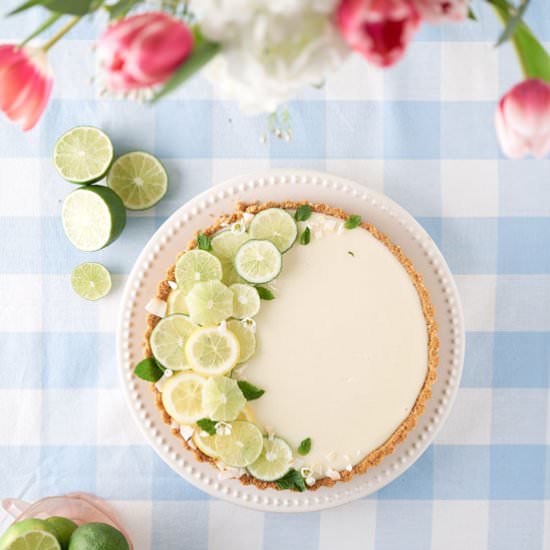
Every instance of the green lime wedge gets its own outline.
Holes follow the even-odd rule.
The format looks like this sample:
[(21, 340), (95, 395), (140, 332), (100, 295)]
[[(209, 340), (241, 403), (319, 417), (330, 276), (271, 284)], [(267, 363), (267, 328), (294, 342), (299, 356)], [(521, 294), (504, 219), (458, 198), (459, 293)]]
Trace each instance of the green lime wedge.
[(266, 283), (271, 281), (278, 276), (282, 268), (282, 257), (276, 245), (269, 240), (251, 240), (244, 243), (238, 250), (234, 259), (234, 266), (237, 274), (249, 283), (258, 284)]
[(250, 474), (256, 478), (263, 481), (274, 481), (284, 476), (290, 469), (293, 457), (293, 453), (291, 448), (286, 441), (277, 437), (265, 438), (262, 452), (257, 460), (247, 467)]
[(81, 297), (87, 300), (97, 300), (107, 295), (111, 289), (112, 283), (109, 271), (102, 265), (98, 263), (87, 263), (81, 264), (74, 269), (71, 276), (71, 284), (75, 292)]
[(80, 184), (90, 184), (101, 180), (107, 173), (112, 163), (114, 156), (113, 146), (108, 136), (98, 128), (87, 126), (80, 126), (72, 129), (61, 136), (57, 141), (54, 148), (53, 162), (60, 175), (69, 182)]
[(120, 198), (109, 188), (101, 186), (89, 186), (79, 188), (72, 192), (65, 198), (62, 209), (62, 221), (65, 234), (75, 247), (84, 251), (95, 251), (105, 247), (115, 240), (121, 233), (126, 223), (126, 211)]
[(244, 467), (256, 461), (260, 455), (262, 451), (264, 439), (260, 430), (255, 424), (245, 421), (235, 421), (230, 424), (231, 430), (229, 434), (219, 435), (215, 438), (216, 450), (220, 458), (226, 465), (234, 467)]
[(271, 208), (260, 212), (254, 216), (250, 224), (249, 230), (250, 236), (254, 239), (265, 239), (269, 240), (275, 244), (281, 253), (289, 249), (297, 239), (298, 231), (297, 225), (294, 219), (289, 213), (282, 209), (278, 208)]
[(44, 520), (32, 519), (28, 519), (15, 523), (9, 527), (0, 540), (0, 550), (61, 550), (61, 546), (57, 538), (57, 534), (54, 528), (46, 523)]
[(156, 204), (164, 197), (168, 188), (168, 176), (166, 170), (157, 158), (145, 152), (132, 152), (119, 157), (112, 165), (107, 178), (107, 185), (115, 191), (122, 200), (126, 208), (133, 210), (144, 210), (150, 208)]
[(150, 337), (150, 342), (151, 350), (155, 358), (165, 367), (172, 370), (180, 370), (188, 367), (185, 352), (185, 345), (189, 337), (197, 328), (189, 319), (187, 316), (180, 314), (174, 314), (164, 318), (159, 321), (153, 330)]
[(216, 420), (225, 421), (231, 421), (236, 420), (246, 404), (246, 400), (236, 380), (223, 376), (209, 378), (203, 388), (202, 399), (204, 410), (208, 417)]

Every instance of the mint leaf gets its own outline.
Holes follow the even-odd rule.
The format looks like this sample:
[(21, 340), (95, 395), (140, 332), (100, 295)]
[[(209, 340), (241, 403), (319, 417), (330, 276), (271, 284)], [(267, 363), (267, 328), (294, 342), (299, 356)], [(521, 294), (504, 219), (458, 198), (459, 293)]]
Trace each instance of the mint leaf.
[(205, 234), (201, 232), (197, 237), (197, 244), (199, 249), (207, 251), (212, 251), (211, 238)]
[(210, 435), (215, 435), (216, 433), (216, 424), (217, 422), (212, 420), (208, 418), (202, 418), (196, 422), (199, 427)]
[(121, 18), (127, 15), (130, 10), (136, 5), (142, 2), (142, 0), (119, 0), (112, 4), (105, 7), (109, 13), (111, 19)]
[(361, 216), (357, 215), (350, 215), (346, 221), (345, 220), (344, 227), (347, 229), (353, 229), (359, 226), (360, 225), (362, 221)]
[(291, 468), (284, 476), (275, 481), (275, 482), (280, 489), (285, 489), (296, 490), (300, 492), (304, 492), (306, 488), (304, 480), (300, 472), (293, 468)]
[(303, 456), (307, 455), (310, 452), (311, 448), (312, 442), (311, 438), (308, 437), (301, 442), (297, 450), (298, 454), (302, 455)]
[(275, 299), (275, 295), (268, 289), (264, 287), (256, 287), (256, 289), (261, 299), (269, 301)]
[(246, 381), (242, 380), (237, 382), (237, 383), (243, 394), (245, 398), (249, 401), (257, 399), (261, 397), (265, 392), (265, 390), (261, 389)]
[(142, 379), (147, 381), (154, 382), (158, 381), (163, 375), (163, 369), (159, 367), (156, 361), (152, 356), (148, 358), (144, 359), (136, 365), (134, 372), (135, 375)]
[(305, 245), (310, 244), (311, 232), (309, 227), (306, 227), (300, 237), (300, 244)]
[(8, 15), (14, 15), (36, 6), (42, 6), (53, 12), (82, 16), (98, 8), (100, 4), (95, 0), (28, 0), (8, 13)]
[(295, 220), (298, 221), (305, 221), (310, 218), (311, 214), (312, 214), (312, 210), (310, 206), (306, 204), (307, 205), (300, 205), (297, 209), (295, 213)]

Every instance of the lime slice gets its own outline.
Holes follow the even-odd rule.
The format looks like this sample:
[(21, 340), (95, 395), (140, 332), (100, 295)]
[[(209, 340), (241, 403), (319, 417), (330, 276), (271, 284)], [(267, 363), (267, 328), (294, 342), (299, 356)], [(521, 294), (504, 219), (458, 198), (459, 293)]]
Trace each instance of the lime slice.
[(221, 263), (218, 258), (206, 251), (197, 249), (186, 252), (180, 257), (176, 263), (175, 270), (175, 276), (178, 287), (182, 289), (186, 295), (191, 290), (196, 283), (212, 280), (221, 280), (223, 272)]
[(257, 290), (252, 286), (245, 284), (233, 284), (230, 288), (233, 292), (234, 296), (233, 305), (233, 317), (240, 319), (249, 318), (254, 316), (260, 311), (260, 298)]
[(242, 245), (237, 252), (234, 259), (234, 265), (238, 275), (250, 283), (257, 284), (265, 283), (269, 282), (279, 275), (282, 267), (282, 257), (277, 247), (270, 240), (250, 240)]
[(225, 285), (230, 286), (237, 283), (246, 283), (246, 281), (239, 276), (234, 267), (232, 258), (229, 260), (222, 260), (222, 266), (223, 274), (222, 281)]
[(255, 418), (250, 407), (246, 404), (237, 418), (237, 420), (245, 420), (253, 423), (255, 422)]
[(84, 251), (95, 251), (105, 247), (116, 239), (122, 231), (126, 223), (126, 211), (120, 198), (110, 188), (99, 186), (92, 186), (88, 187), (82, 187), (72, 192), (65, 198), (62, 209), (62, 221), (65, 234), (75, 247)]
[(157, 158), (145, 152), (132, 152), (119, 157), (112, 165), (107, 178), (107, 185), (115, 191), (121, 198), (126, 208), (133, 210), (145, 210), (157, 204), (166, 194), (168, 187), (168, 176), (166, 170)]
[(250, 236), (244, 232), (241, 233), (232, 231), (228, 229), (217, 233), (212, 239), (211, 243), (212, 249), (212, 253), (217, 256), (221, 260), (227, 260), (232, 259), (240, 246), (250, 239)]
[(255, 424), (245, 421), (236, 421), (231, 423), (231, 433), (227, 435), (216, 435), (216, 451), (222, 461), (227, 465), (233, 467), (244, 467), (256, 461), (262, 452), (263, 444), (263, 437), (261, 431)]
[(203, 452), (206, 455), (213, 458), (217, 458), (216, 443), (216, 439), (217, 435), (211, 435), (199, 429), (194, 432), (192, 436), (193, 441), (199, 450)]
[(249, 230), (250, 236), (254, 239), (265, 239), (269, 240), (275, 244), (281, 253), (286, 251), (295, 243), (298, 233), (298, 229), (295, 221), (291, 215), (283, 209), (275, 208), (270, 208), (255, 215), (250, 224)]
[(237, 320), (229, 320), (226, 327), (236, 336), (239, 342), (240, 352), (238, 363), (243, 363), (249, 360), (254, 354), (256, 350), (256, 338), (254, 330), (245, 323)]
[(172, 370), (180, 370), (188, 368), (185, 352), (185, 346), (190, 336), (197, 328), (189, 319), (187, 316), (180, 314), (173, 314), (160, 320), (153, 330), (150, 337), (150, 342), (151, 350), (155, 358), (165, 367)]
[(188, 339), (185, 348), (187, 359), (189, 364), (194, 371), (209, 376), (218, 375), (222, 375), (230, 371), (235, 365), (239, 358), (239, 343), (237, 338), (233, 333), (228, 330), (223, 330), (218, 327), (211, 327), (195, 330)]
[(183, 424), (188, 424), (193, 423), (205, 416), (203, 408), (202, 395), (203, 389), (206, 382), (205, 378), (194, 373), (188, 372), (183, 372), (175, 375), (167, 380), (162, 389), (162, 402), (166, 411), (177, 422)]
[(81, 297), (87, 300), (97, 300), (107, 295), (111, 289), (112, 283), (109, 271), (102, 265), (98, 263), (82, 263), (74, 269), (71, 275), (71, 284), (74, 291)]
[(264, 439), (263, 449), (258, 459), (247, 467), (250, 474), (256, 478), (263, 481), (273, 481), (279, 479), (287, 473), (291, 466), (293, 457), (293, 453), (291, 448), (286, 441), (277, 437)]
[(236, 381), (227, 377), (214, 377), (209, 379), (204, 386), (203, 391), (203, 405), (206, 415), (214, 420), (229, 421), (236, 420), (243, 408), (246, 404), (246, 400)]
[(100, 180), (106, 175), (112, 163), (114, 156), (113, 146), (108, 136), (98, 128), (87, 126), (80, 126), (69, 130), (58, 139), (54, 147), (53, 162), (60, 175), (65, 179), (73, 183), (82, 184), (90, 184)]
[(191, 319), (196, 323), (205, 326), (217, 325), (232, 315), (233, 311), (233, 294), (231, 290), (218, 280), (212, 280), (203, 283), (199, 283), (194, 286), (186, 297), (186, 301), (190, 314)]
[(170, 293), (167, 299), (167, 313), (170, 314), (179, 313), (188, 315), (189, 311), (186, 302), (186, 296), (185, 292), (181, 289), (173, 289)]
[(0, 539), (0, 550), (61, 550), (61, 546), (57, 539), (57, 534), (53, 526), (48, 525), (46, 521), (37, 519), (28, 519), (12, 524)]

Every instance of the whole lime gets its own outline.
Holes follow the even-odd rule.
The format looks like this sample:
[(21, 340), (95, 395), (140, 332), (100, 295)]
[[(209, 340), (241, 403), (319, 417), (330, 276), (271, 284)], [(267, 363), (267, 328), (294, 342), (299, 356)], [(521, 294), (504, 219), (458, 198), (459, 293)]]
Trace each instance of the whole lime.
[(102, 523), (88, 523), (77, 528), (72, 535), (70, 541), (69, 550), (129, 550), (129, 546), (127, 540), (121, 532), (108, 524)]
[(45, 520), (46, 524), (53, 528), (57, 534), (57, 538), (63, 550), (67, 550), (69, 548), (69, 544), (71, 536), (78, 526), (71, 520), (63, 517), (57, 516), (53, 516)]
[(0, 539), (0, 550), (9, 550), (23, 548), (35, 549), (40, 547), (46, 550), (60, 550), (60, 546), (57, 540), (57, 532), (43, 520), (35, 519), (27, 519), (22, 521), (12, 524)]

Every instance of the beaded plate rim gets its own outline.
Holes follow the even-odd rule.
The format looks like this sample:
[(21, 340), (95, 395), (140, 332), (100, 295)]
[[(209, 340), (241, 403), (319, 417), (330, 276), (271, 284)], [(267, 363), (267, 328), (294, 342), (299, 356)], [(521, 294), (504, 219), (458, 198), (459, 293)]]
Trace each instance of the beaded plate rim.
[[(136, 261), (124, 288), (117, 328), (117, 349), (119, 372), (124, 393), (132, 415), (151, 446), (174, 471), (198, 488), (213, 496), (257, 510), (281, 512), (305, 512), (325, 509), (358, 499), (379, 490), (407, 470), (429, 446), (448, 415), (458, 391), (464, 358), (464, 320), (457, 288), (448, 266), (433, 240), (414, 218), (388, 197), (369, 188), (344, 178), (320, 172), (300, 170), (274, 170), (263, 174), (239, 176), (214, 186), (184, 204), (166, 220), (146, 245)], [(154, 397), (149, 383), (136, 380), (132, 373), (133, 366), (141, 357), (142, 332), (132, 329), (145, 315), (144, 307), (150, 296), (140, 292), (149, 277), (156, 282), (160, 280), (166, 269), (174, 261), (171, 256), (160, 262), (163, 252), (175, 238), (181, 238), (182, 249), (195, 231), (206, 225), (199, 219), (231, 211), (236, 200), (271, 200), (275, 191), (288, 200), (314, 199), (317, 194), (323, 193), (322, 202), (356, 212), (368, 218), (377, 215), (386, 226), (382, 229), (409, 254), (418, 255), (414, 266), (423, 276), (432, 299), (445, 306), (436, 309), (441, 344), (438, 374), (426, 411), (418, 419), (416, 426), (394, 452), (364, 474), (356, 476), (349, 482), (302, 493), (258, 489), (255, 485), (245, 486), (235, 479), (219, 479), (217, 470), (207, 463), (198, 463), (191, 452), (185, 450), (163, 422), (154, 405)]]

